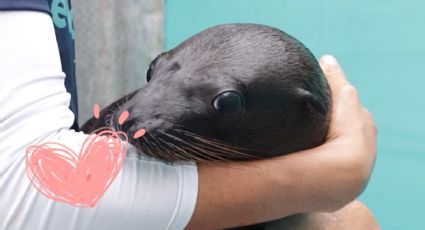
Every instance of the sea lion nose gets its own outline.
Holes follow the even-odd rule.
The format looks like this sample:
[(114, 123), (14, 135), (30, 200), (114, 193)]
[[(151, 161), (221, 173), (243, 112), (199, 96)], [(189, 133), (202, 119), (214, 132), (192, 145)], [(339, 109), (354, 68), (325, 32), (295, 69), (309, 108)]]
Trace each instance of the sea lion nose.
[(123, 125), (122, 126), (121, 131), (128, 133), (135, 129), (136, 121), (135, 119), (130, 119), (126, 121), (125, 121)]
[(155, 119), (154, 117), (144, 120), (137, 118), (132, 118), (127, 121), (122, 125), (121, 130), (129, 135), (133, 135), (138, 131), (142, 129), (143, 129), (147, 132), (153, 133), (157, 133), (163, 131), (165, 126), (164, 121), (160, 119)]

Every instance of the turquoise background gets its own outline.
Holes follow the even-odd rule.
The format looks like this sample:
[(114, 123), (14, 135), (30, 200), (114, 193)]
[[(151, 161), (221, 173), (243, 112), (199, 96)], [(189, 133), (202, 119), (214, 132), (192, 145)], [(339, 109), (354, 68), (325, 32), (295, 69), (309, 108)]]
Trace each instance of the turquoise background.
[(280, 28), (302, 41), (318, 57), (328, 53), (336, 56), (351, 82), (358, 88), (363, 103), (373, 114), (379, 130), (378, 149), (378, 157), (374, 173), (367, 189), (361, 198), (372, 210), (383, 229), (423, 229), (425, 199), (423, 195), (425, 190), (425, 133), (425, 2), (417, 0), (383, 0), (379, 1), (361, 0), (354, 1), (338, 0), (311, 1), (253, 0), (167, 0), (165, 6), (165, 47), (170, 49), (190, 36), (206, 28), (217, 24), (236, 22), (249, 22), (266, 24)]

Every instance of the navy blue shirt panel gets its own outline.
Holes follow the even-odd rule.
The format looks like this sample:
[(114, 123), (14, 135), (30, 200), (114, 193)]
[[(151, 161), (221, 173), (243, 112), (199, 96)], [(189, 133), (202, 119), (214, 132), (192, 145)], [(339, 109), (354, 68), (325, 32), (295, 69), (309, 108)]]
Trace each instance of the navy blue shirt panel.
[(65, 82), (65, 86), (67, 90), (71, 95), (71, 99), (70, 108), (74, 113), (76, 118), (74, 122), (73, 128), (78, 130), (78, 125), (77, 121), (78, 109), (77, 90), (75, 72), (75, 55), (74, 38), (75, 36), (73, 24), (73, 14), (71, 6), (70, 0), (48, 0), (50, 6), (52, 18), (55, 26), (55, 31), (61, 59), (62, 69), (66, 75)]

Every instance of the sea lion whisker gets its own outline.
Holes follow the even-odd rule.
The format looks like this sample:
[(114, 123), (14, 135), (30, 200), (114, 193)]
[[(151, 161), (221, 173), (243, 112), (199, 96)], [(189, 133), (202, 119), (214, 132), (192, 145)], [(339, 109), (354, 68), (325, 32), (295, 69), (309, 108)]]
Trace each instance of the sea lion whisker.
[[(152, 152), (152, 148), (151, 144), (146, 136), (144, 136), (142, 137), (143, 141), (143, 145), (138, 144), (140, 145), (138, 146), (143, 146), (146, 151), (147, 151), (149, 155), (154, 156), (158, 155), (158, 154), (162, 156), (161, 153), (155, 154)], [(139, 139), (136, 140), (139, 141), (140, 141), (140, 137)]]
[(214, 148), (212, 148), (201, 143), (192, 142), (194, 141), (191, 138), (190, 142), (188, 142), (190, 145), (190, 147), (194, 148), (209, 156), (210, 156), (215, 159), (221, 161), (231, 161), (228, 159), (224, 157), (228, 156), (229, 155), (225, 153), (227, 152), (218, 151)]
[(204, 150), (209, 150), (210, 152), (218, 154), (219, 156), (213, 155), (223, 160), (228, 160), (225, 158), (219, 157), (222, 156), (229, 156), (228, 152), (218, 151), (216, 150), (218, 149), (213, 147), (215, 146), (209, 146), (204, 143), (194, 142), (198, 140), (194, 139), (191, 136), (190, 140), (190, 144), (194, 146), (197, 146), (202, 149), (200, 150), (206, 151)]
[[(181, 159), (182, 160), (189, 160), (193, 159), (197, 161), (204, 161), (204, 160), (200, 158), (195, 155), (191, 154), (177, 146), (162, 139), (163, 138), (158, 137), (159, 140), (164, 143), (168, 145), (171, 149), (176, 150), (184, 154), (185, 158)], [(178, 153), (177, 156), (180, 156)]]
[(242, 153), (244, 153), (239, 151), (249, 151), (248, 149), (237, 146), (231, 145), (221, 141), (211, 138), (202, 136), (195, 133), (189, 132), (186, 131), (185, 134), (188, 135), (193, 136), (191, 137), (198, 139), (196, 140), (204, 141), (215, 146), (223, 147), (223, 148)]
[(236, 158), (234, 157), (240, 158), (242, 157), (248, 159), (252, 159), (252, 156), (249, 155), (239, 151), (233, 150), (235, 149), (227, 148), (222, 146), (218, 146), (213, 143), (206, 142), (208, 141), (206, 140), (202, 140), (202, 138), (196, 137), (195, 138), (194, 136), (193, 143), (197, 143), (196, 141), (200, 142), (198, 144), (202, 145), (205, 148), (211, 149), (214, 152), (224, 157), (231, 157)]
[[(186, 159), (185, 160), (193, 158), (197, 158), (198, 159), (198, 157), (196, 157), (196, 155), (188, 153), (187, 151), (173, 144), (166, 141), (161, 138), (160, 139), (160, 140), (170, 146), (171, 145), (175, 147), (176, 149), (185, 154), (188, 158)], [(168, 135), (167, 136), (174, 139), (175, 140), (177, 139), (173, 138), (174, 136), (167, 134), (161, 131), (158, 131), (164, 135)], [(182, 143), (185, 144), (187, 143)], [(189, 150), (191, 150), (190, 148)]]
[[(225, 157), (245, 156), (246, 154), (235, 150), (233, 149), (215, 145), (213, 142), (208, 142), (207, 140), (201, 141), (203, 139), (199, 136), (191, 135), (185, 135), (190, 137), (191, 141), (192, 144), (196, 144), (205, 150), (206, 149), (210, 150), (210, 152), (215, 153), (214, 156), (220, 159), (221, 160), (229, 161), (230, 160)], [(219, 148), (226, 151), (217, 151), (216, 147), (221, 147)], [(231, 154), (228, 153), (231, 152), (238, 154), (237, 155)], [(198, 143), (194, 141), (199, 141), (203, 143)], [(247, 156), (247, 158), (252, 158), (252, 156)], [(215, 154), (221, 155), (219, 156)], [(222, 156), (224, 157), (219, 157)]]
[(192, 150), (191, 148), (195, 148), (199, 150), (205, 154), (200, 156), (202, 156), (206, 157), (211, 160), (216, 160), (217, 156), (208, 152), (203, 149), (200, 149), (196, 147), (184, 140), (180, 138), (169, 133), (160, 131), (163, 134), (175, 140), (175, 141), (179, 141), (179, 142), (184, 144), (189, 147), (189, 151), (190, 149), (193, 153), (194, 151), (196, 155), (199, 155), (201, 153)]
[(177, 146), (173, 146), (169, 143), (163, 140), (162, 138), (158, 137), (157, 140), (162, 143), (168, 146), (171, 149), (166, 149), (167, 153), (172, 154), (170, 155), (181, 156), (177, 154), (173, 151), (176, 150), (181, 153), (185, 156), (189, 155), (182, 149), (178, 148)]
[(183, 133), (190, 136), (195, 137), (201, 138), (208, 141), (213, 142), (218, 145), (224, 146), (228, 146), (232, 148), (232, 149), (236, 149), (247, 150), (247, 149), (232, 145), (230, 145), (222, 141), (214, 139), (209, 137), (205, 137), (190, 131), (182, 129), (175, 129), (175, 130)]
[[(161, 134), (165, 135), (172, 139), (181, 143), (182, 144), (187, 146), (189, 144), (180, 139), (179, 138), (167, 133), (160, 131), (158, 132), (163, 133)], [(197, 154), (195, 151), (195, 155), (193, 154), (188, 153), (187, 151), (179, 147), (179, 149), (184, 152), (184, 153), (190, 157), (196, 157), (197, 159), (196, 154)], [(191, 150), (189, 147), (188, 150)], [(162, 140), (165, 142), (167, 141)]]
[(205, 143), (200, 143), (194, 142), (194, 139), (190, 138), (190, 139), (185, 141), (182, 136), (180, 139), (180, 140), (185, 142), (189, 147), (194, 148), (209, 156), (209, 158), (212, 158), (218, 161), (231, 161), (227, 158), (226, 157), (232, 156), (234, 155), (229, 155), (228, 152), (219, 151), (218, 152), (216, 148), (213, 148), (204, 144)]
[(254, 159), (259, 158), (251, 154), (245, 153), (238, 150), (236, 149), (243, 149), (241, 148), (235, 147), (231, 145), (226, 144), (220, 141), (215, 140), (211, 138), (206, 138), (196, 134), (189, 131), (183, 130), (179, 130), (182, 132), (186, 135), (188, 135), (192, 137), (192, 138), (205, 144), (208, 144), (214, 147), (215, 147), (238, 154), (238, 156), (242, 156), (247, 158), (248, 159)]
[[(169, 152), (171, 151), (163, 147), (162, 141), (161, 144), (156, 137), (150, 133), (148, 131), (147, 135), (149, 135), (152, 139), (152, 140), (156, 142), (155, 146), (159, 147), (157, 149), (159, 152), (159, 156), (160, 154), (163, 159), (167, 159), (171, 156), (172, 156), (176, 159), (179, 159), (179, 155), (174, 152)], [(165, 153), (171, 154), (169, 155), (161, 154), (164, 152)], [(159, 145), (156, 145), (157, 144)]]
[(155, 140), (155, 137), (149, 132), (147, 132), (146, 135), (147, 137), (145, 138), (148, 138), (148, 135), (152, 141), (151, 144), (154, 145), (157, 150), (162, 150), (162, 148), (158, 145), (156, 144), (160, 144)]
[[(168, 161), (178, 160), (180, 159), (178, 154), (175, 153), (177, 152), (167, 150), (162, 144), (157, 141), (157, 140), (152, 134), (148, 133), (146, 133), (150, 136), (146, 138), (149, 140), (154, 140), (150, 142), (151, 144), (156, 146), (155, 153), (153, 156), (157, 156), (162, 159)], [(156, 144), (152, 142), (155, 141), (156, 143)]]

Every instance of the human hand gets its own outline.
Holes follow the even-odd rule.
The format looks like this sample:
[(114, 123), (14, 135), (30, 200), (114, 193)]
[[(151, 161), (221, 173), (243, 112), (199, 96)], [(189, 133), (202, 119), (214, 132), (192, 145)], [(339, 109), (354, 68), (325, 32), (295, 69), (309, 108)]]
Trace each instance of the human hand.
[[(303, 202), (308, 211), (332, 211), (337, 210), (357, 197), (363, 191), (367, 184), (372, 171), (376, 155), (376, 142), (377, 130), (371, 115), (368, 111), (361, 103), (358, 96), (357, 91), (347, 80), (343, 72), (334, 57), (327, 55), (320, 58), (320, 64), (331, 88), (333, 102), (331, 120), (327, 141), (322, 145), (314, 149), (303, 151), (299, 153), (287, 157), (289, 158), (295, 158), (295, 164), (300, 166), (304, 165), (305, 170), (312, 170), (316, 176), (309, 177), (308, 184), (304, 185), (315, 191), (314, 199), (308, 204)], [(315, 185), (316, 189), (310, 186)]]

